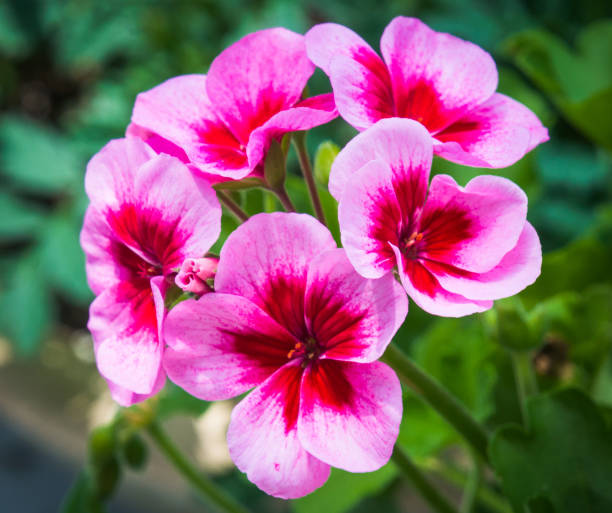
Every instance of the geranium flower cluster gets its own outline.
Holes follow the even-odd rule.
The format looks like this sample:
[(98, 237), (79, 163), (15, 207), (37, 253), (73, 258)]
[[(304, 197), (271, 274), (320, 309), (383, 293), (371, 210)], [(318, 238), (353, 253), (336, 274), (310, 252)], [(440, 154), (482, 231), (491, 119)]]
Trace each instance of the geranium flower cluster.
[[(408, 314), (408, 297), (431, 315), (460, 316), (490, 309), (494, 300), (515, 294), (537, 279), (542, 261), (538, 234), (526, 220), (527, 199), (520, 187), (499, 176), (478, 176), (462, 187), (446, 174), (430, 177), (433, 154), (466, 165), (495, 168), (510, 165), (547, 138), (547, 131), (528, 108), (497, 92), (497, 70), (491, 57), (476, 45), (432, 30), (416, 19), (399, 17), (390, 22), (381, 39), (382, 58), (354, 32), (337, 24), (318, 24), (304, 36), (279, 27), (250, 34), (223, 51), (211, 64), (208, 75), (177, 76), (138, 96), (125, 138), (109, 142), (89, 163), (84, 184), (90, 200), (81, 236), (90, 287), (97, 296), (91, 305), (89, 327), (93, 337), (97, 365), (115, 400), (124, 407), (146, 399), (161, 390), (167, 377), (194, 396), (208, 401), (232, 398), (253, 389), (233, 410), (227, 440), (234, 463), (263, 491), (282, 498), (300, 497), (323, 485), (332, 466), (359, 473), (378, 469), (389, 460), (402, 419), (402, 393), (393, 369), (378, 360)], [(307, 213), (262, 213), (249, 218), (226, 239), (219, 256), (207, 253), (220, 235), (221, 207), (212, 184), (256, 176), (265, 186), (264, 165), (269, 146), (293, 131), (304, 131), (330, 121), (339, 115), (361, 132), (340, 151), (331, 169), (329, 188), (337, 202), (343, 248), (338, 248), (327, 228)], [(316, 64), (329, 76), (333, 92), (305, 99), (301, 96)], [(190, 297), (169, 310), (169, 290), (180, 288)]]

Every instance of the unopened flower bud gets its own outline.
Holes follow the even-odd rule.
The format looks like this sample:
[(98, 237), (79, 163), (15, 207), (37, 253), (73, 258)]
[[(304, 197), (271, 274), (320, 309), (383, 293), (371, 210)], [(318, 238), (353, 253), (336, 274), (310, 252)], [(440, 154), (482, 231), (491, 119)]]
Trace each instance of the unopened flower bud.
[(176, 285), (185, 291), (191, 292), (199, 295), (211, 292), (212, 288), (207, 284), (207, 280), (213, 279), (215, 275), (218, 263), (218, 258), (210, 257), (196, 259), (190, 258), (184, 260), (180, 270), (175, 279)]

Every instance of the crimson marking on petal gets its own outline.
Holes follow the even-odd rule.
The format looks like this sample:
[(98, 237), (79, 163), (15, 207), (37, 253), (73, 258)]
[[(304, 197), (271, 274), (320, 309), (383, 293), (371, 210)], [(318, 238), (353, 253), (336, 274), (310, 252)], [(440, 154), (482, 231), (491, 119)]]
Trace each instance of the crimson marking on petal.
[(417, 260), (408, 259), (404, 257), (404, 269), (412, 284), (416, 289), (430, 297), (434, 297), (437, 291), (440, 287), (436, 278)]
[[(308, 388), (310, 391), (315, 390), (321, 403), (330, 408), (340, 411), (346, 414), (353, 409), (354, 404), (355, 394), (352, 385), (346, 377), (343, 370), (344, 362), (332, 360), (319, 360), (310, 367), (310, 382), (317, 385)], [(308, 401), (312, 404), (313, 401)]]
[(129, 302), (131, 315), (133, 321), (123, 334), (130, 335), (138, 331), (145, 330), (157, 333), (157, 315), (152, 291), (148, 279), (139, 278), (128, 281), (122, 281), (118, 286), (117, 294), (118, 298), (124, 298), (125, 302)]
[(458, 244), (462, 242), (472, 239), (475, 230), (473, 220), (465, 210), (455, 207), (442, 206), (432, 209), (426, 209), (420, 223), (420, 231), (423, 235), (420, 254), (432, 260), (444, 261), (446, 256), (455, 251)]
[(443, 129), (449, 122), (449, 118), (452, 119), (452, 112), (445, 110), (439, 99), (439, 94), (435, 89), (432, 83), (425, 79), (419, 79), (411, 83), (401, 86), (402, 90), (395, 93), (395, 108), (397, 117), (404, 117), (416, 120), (425, 126), (431, 133), (435, 133)]
[(278, 374), (277, 379), (275, 384), (280, 395), (279, 399), (282, 403), (282, 413), (285, 425), (285, 434), (287, 434), (296, 428), (299, 413), (300, 395), (300, 388), (303, 371), (301, 367), (297, 366), (296, 368), (286, 368)]
[(171, 268), (180, 266), (183, 259), (181, 251), (185, 237), (178, 228), (180, 220), (168, 221), (164, 220), (161, 212), (153, 208), (141, 208), (133, 204), (127, 203), (122, 205), (118, 211), (107, 211), (106, 216), (108, 222), (116, 237), (124, 244), (139, 249), (150, 265), (157, 267), (162, 267), (164, 274), (169, 274)]
[(305, 340), (309, 335), (304, 318), (304, 298), (306, 286), (306, 280), (305, 276), (301, 277), (294, 276), (290, 277), (280, 275), (269, 278), (265, 290), (259, 292), (257, 304), (276, 321), (284, 327), (299, 340)]
[(307, 297), (308, 305), (307, 311), (315, 314), (309, 320), (309, 327), (313, 337), (317, 340), (321, 347), (323, 352), (327, 349), (342, 345), (342, 353), (348, 355), (354, 355), (355, 351), (361, 348), (360, 337), (360, 323), (367, 314), (362, 311), (349, 311), (341, 299), (334, 295), (334, 291), (329, 288), (326, 283), (321, 281), (315, 284)]
[(483, 134), (483, 131), (490, 127), (491, 123), (484, 120), (480, 121), (464, 121), (460, 120), (443, 129), (443, 130), (436, 135), (436, 139), (442, 142), (455, 141), (457, 135), (468, 132), (470, 133), (470, 140), (478, 141)]
[(232, 337), (231, 343), (232, 347), (227, 349), (234, 352), (247, 355), (252, 359), (258, 362), (262, 369), (268, 370), (271, 373), (287, 362), (287, 353), (295, 346), (295, 341), (289, 337), (285, 338), (275, 337), (268, 333), (264, 334), (249, 328), (240, 331), (225, 329), (219, 330), (224, 334)]

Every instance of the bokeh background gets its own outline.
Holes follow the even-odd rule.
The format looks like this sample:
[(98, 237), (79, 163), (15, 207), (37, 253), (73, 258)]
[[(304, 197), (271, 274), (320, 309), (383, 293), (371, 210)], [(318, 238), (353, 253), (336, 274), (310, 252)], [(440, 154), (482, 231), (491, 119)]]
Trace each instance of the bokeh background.
[[(489, 315), (453, 320), (431, 318), (414, 306), (396, 340), (490, 427), (521, 418), (512, 361), (499, 339), (524, 340), (526, 361), (542, 390), (575, 385), (590, 394), (605, 416), (612, 403), (612, 203), (612, 3), (606, 0), (495, 0), (308, 0), (155, 0), (0, 0), (0, 494), (3, 512), (81, 511), (73, 500), (62, 501), (86, 461), (88, 429), (113, 417), (113, 405), (96, 371), (86, 326), (88, 305), (93, 297), (87, 287), (78, 236), (87, 202), (83, 189), (84, 165), (109, 139), (123, 136), (136, 94), (178, 74), (205, 73), (212, 59), (225, 47), (250, 31), (280, 25), (303, 33), (314, 24), (331, 20), (352, 27), (376, 48), (384, 26), (396, 15), (418, 16), (438, 31), (447, 31), (481, 45), (495, 56), (500, 75), (499, 90), (527, 104), (550, 130), (551, 140), (508, 169), (493, 171), (516, 181), (530, 195), (529, 218), (539, 232), (545, 253), (542, 276), (536, 284)], [(231, 404), (209, 407), (169, 386), (163, 398), (169, 430), (203, 467), (241, 499), (263, 511), (367, 512), (373, 509), (427, 511), (390, 465), (365, 476), (335, 472), (326, 488), (304, 499), (288, 503), (266, 498), (228, 464), (222, 437)], [(427, 406), (407, 392), (400, 444), (455, 497), (465, 479), (466, 456), (452, 430)], [(123, 465), (123, 479), (108, 506), (110, 512), (207, 511), (153, 450), (145, 470), (136, 472)], [(308, 140), (312, 155), (323, 140), (343, 146), (356, 132), (340, 120), (314, 130)], [(274, 199), (255, 189), (235, 196), (250, 213), (278, 208)], [(288, 190), (301, 211), (309, 211), (309, 203), (293, 158)], [(462, 184), (481, 171), (435, 160), (434, 171), (451, 173)], [(479, 502), (481, 511), (501, 511), (507, 506), (495, 493)], [(331, 90), (326, 77), (319, 70), (309, 83), (312, 94)], [(225, 216), (222, 240), (236, 224)], [(335, 216), (333, 200), (323, 197), (329, 217)], [(572, 443), (572, 433), (560, 433), (560, 443)]]

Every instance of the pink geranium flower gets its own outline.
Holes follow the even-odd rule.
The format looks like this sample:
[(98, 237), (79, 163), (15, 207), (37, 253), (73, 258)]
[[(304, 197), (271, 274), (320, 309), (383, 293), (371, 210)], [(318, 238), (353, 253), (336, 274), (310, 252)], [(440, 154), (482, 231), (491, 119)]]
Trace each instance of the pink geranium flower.
[(358, 130), (364, 130), (383, 118), (402, 117), (417, 120), (426, 127), (434, 140), (434, 151), (439, 156), (464, 165), (499, 168), (512, 164), (537, 145), (548, 140), (548, 133), (534, 114), (522, 104), (496, 91), (498, 80), (496, 65), (489, 54), (476, 45), (448, 34), (435, 32), (416, 18), (396, 17), (385, 29), (380, 44), (383, 59), (359, 36), (345, 26), (329, 23), (317, 25), (306, 34), (306, 45), (309, 58), (329, 76), (340, 115)]
[(355, 272), (342, 249), (338, 249), (328, 230), (309, 215), (277, 213), (255, 215), (230, 235), (221, 251), (214, 293), (180, 303), (169, 313), (165, 326), (166, 351), (163, 362), (170, 379), (196, 397), (211, 401), (233, 397), (257, 387), (234, 408), (227, 436), (231, 458), (253, 483), (269, 494), (284, 498), (301, 497), (322, 485), (328, 478), (330, 465), (354, 472), (375, 471), (389, 460), (398, 432), (402, 411), (401, 388), (395, 373), (386, 365), (377, 361), (408, 313), (406, 296), (390, 274), (379, 280), (366, 280)]
[(344, 192), (339, 203), (339, 219), (342, 241), (349, 259), (357, 271), (366, 278), (380, 278), (396, 267), (405, 290), (418, 305), (429, 313), (445, 316), (461, 316), (490, 309), (493, 300), (513, 295), (534, 282), (540, 272), (542, 256), (538, 237), (533, 227), (526, 221), (527, 197), (521, 189), (509, 180), (494, 176), (478, 176), (461, 188), (449, 175), (435, 175), (428, 186), (433, 153), (432, 142), (424, 126), (412, 120), (393, 118), (380, 121), (370, 129), (356, 136), (338, 155), (332, 167), (330, 181), (344, 185)]
[(208, 75), (188, 75), (172, 78), (137, 97), (128, 133), (142, 137), (157, 151), (174, 155), (201, 172), (209, 175), (210, 181), (236, 180), (252, 175), (261, 175), (262, 161), (272, 139), (280, 140), (286, 132), (309, 129), (328, 122), (337, 116), (332, 93), (301, 100), (302, 93), (315, 68), (306, 54), (303, 36), (282, 28), (273, 28), (249, 34), (223, 51), (211, 64)]
[(143, 400), (160, 390), (166, 380), (161, 361), (164, 348), (159, 335), (164, 314), (164, 295), (177, 267), (181, 265), (186, 256), (204, 256), (220, 233), (221, 208), (211, 187), (202, 181), (196, 181), (186, 167), (175, 158), (165, 155), (157, 155), (144, 143), (135, 137), (111, 141), (89, 162), (85, 179), (85, 187), (91, 203), (87, 210), (81, 235), (81, 244), (86, 255), (88, 283), (97, 297), (91, 305), (88, 327), (92, 333), (98, 370), (108, 382), (114, 399), (124, 406)]

